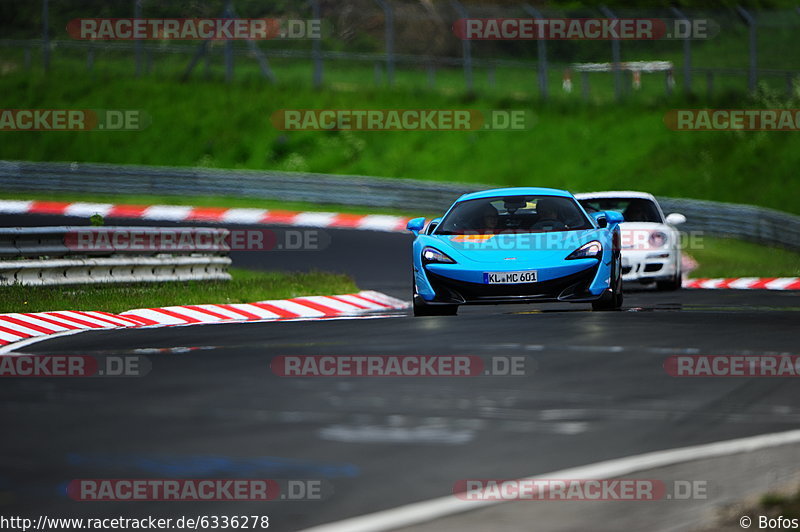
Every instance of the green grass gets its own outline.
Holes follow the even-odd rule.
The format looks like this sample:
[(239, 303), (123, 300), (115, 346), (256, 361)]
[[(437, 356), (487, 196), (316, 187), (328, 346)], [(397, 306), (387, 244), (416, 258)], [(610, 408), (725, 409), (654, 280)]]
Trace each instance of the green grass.
[(138, 308), (149, 308), (174, 305), (236, 303), (246, 303), (272, 299), (281, 299), (309, 295), (330, 295), (350, 293), (358, 290), (354, 282), (345, 275), (318, 272), (302, 273), (258, 272), (236, 269), (231, 269), (232, 280), (228, 282), (220, 281), (205, 281), (64, 286), (56, 287), (14, 286), (0, 287), (0, 313), (64, 310), (104, 311), (116, 313)]
[[(533, 92), (513, 94), (486, 91), (467, 97), (463, 92), (401, 88), (391, 90), (374, 86), (363, 67), (360, 72), (361, 83), (329, 84), (323, 92), (282, 82), (274, 86), (246, 77), (229, 86), (218, 81), (197, 79), (182, 84), (167, 77), (135, 79), (97, 70), (93, 76), (80, 75), (57, 64), (49, 78), (17, 70), (0, 77), (4, 108), (105, 108), (144, 109), (152, 118), (152, 124), (142, 132), (3, 132), (0, 144), (0, 159), (95, 162), (263, 169), (370, 175), (500, 185), (538, 185), (582, 191), (622, 188), (642, 189), (656, 194), (762, 205), (800, 214), (800, 181), (794, 177), (800, 162), (800, 135), (788, 132), (673, 132), (662, 123), (666, 110), (678, 107), (703, 107), (705, 103), (686, 101), (676, 93), (672, 98), (654, 96), (617, 105), (583, 104), (578, 96), (542, 105)], [(525, 109), (533, 112), (537, 121), (529, 131), (282, 132), (268, 121), (274, 111), (286, 108), (426, 108)], [(757, 99), (734, 98), (714, 103), (721, 107), (799, 105), (768, 91)]]
[(724, 238), (703, 237), (694, 248), (684, 250), (698, 261), (699, 267), (689, 275), (693, 278), (742, 277), (800, 277), (800, 253), (780, 248), (770, 247), (732, 239)]

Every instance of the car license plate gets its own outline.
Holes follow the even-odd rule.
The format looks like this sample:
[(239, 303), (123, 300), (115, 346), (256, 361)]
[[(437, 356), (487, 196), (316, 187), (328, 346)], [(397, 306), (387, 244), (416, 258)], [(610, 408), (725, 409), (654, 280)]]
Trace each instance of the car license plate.
[(485, 272), (483, 275), (484, 284), (511, 284), (532, 283), (537, 282), (537, 271), (517, 271), (515, 272)]

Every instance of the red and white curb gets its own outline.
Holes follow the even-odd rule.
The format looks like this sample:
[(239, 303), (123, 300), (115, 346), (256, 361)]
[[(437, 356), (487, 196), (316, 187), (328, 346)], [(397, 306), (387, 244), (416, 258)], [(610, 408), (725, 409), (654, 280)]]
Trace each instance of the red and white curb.
[(223, 304), (189, 305), (130, 310), (117, 315), (105, 312), (87, 311), (70, 311), (0, 314), (0, 346), (34, 338), (77, 332), (85, 330), (201, 324), (241, 321), (266, 321), (304, 319), (318, 319), (348, 316), (357, 316), (371, 313), (405, 309), (410, 306), (407, 302), (373, 291), (362, 291), (357, 293), (332, 296), (310, 296), (281, 300), (272, 300), (246, 304)]
[(36, 201), (32, 200), (0, 200), (0, 213), (9, 214), (35, 214), (89, 217), (95, 214), (111, 218), (133, 219), (180, 222), (214, 222), (232, 224), (253, 224), (370, 230), (392, 232), (404, 232), (409, 218), (400, 216), (371, 214), (354, 214), (323, 212), (308, 212), (246, 208), (231, 208), (155, 205), (150, 206), (102, 203)]
[(800, 290), (800, 277), (767, 278), (747, 277), (742, 277), (738, 278), (711, 278), (689, 279), (683, 280), (682, 288), (699, 289), (756, 289), (779, 290)]

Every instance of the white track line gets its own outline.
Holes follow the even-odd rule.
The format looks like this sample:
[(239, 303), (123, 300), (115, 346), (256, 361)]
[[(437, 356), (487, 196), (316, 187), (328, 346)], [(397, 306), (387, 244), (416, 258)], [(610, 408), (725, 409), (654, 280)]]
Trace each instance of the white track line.
[[(661, 467), (687, 462), (753, 451), (788, 444), (800, 442), (800, 429), (785, 432), (775, 433), (636, 455), (538, 475), (521, 479), (523, 482), (542, 478), (575, 479), (607, 479)], [(393, 530), (460, 513), (477, 510), (483, 507), (508, 502), (495, 500), (473, 501), (459, 499), (454, 495), (443, 497), (406, 505), (391, 509), (308, 528), (305, 532), (373, 532)]]
[(396, 309), (386, 309), (393, 313), (379, 314), (366, 314), (345, 316), (341, 315), (320, 316), (305, 316), (294, 318), (283, 318), (278, 316), (255, 320), (239, 320), (197, 323), (187, 323), (180, 321), (172, 325), (159, 324), (125, 328), (117, 328), (97, 329), (93, 328), (70, 330), (47, 335), (39, 336), (17, 341), (0, 347), (0, 355), (22, 355), (26, 353), (14, 353), (19, 349), (38, 342), (85, 332), (98, 331), (141, 330), (168, 327), (186, 327), (216, 325), (246, 325), (258, 323), (325, 321), (364, 320), (405, 317), (405, 314), (397, 313)]
[[(74, 330), (69, 330), (52, 334), (44, 335), (30, 338), (14, 342), (0, 347), (0, 355), (15, 355), (14, 351), (32, 344), (64, 336), (67, 336), (93, 330), (104, 330), (102, 329), (78, 329)], [(104, 329), (107, 330), (119, 330), (117, 329)]]

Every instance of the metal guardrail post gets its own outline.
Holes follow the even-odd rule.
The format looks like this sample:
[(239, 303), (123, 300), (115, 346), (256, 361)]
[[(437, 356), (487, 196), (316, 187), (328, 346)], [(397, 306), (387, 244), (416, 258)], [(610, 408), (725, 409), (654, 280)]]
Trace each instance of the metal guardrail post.
[(394, 54), (394, 41), (395, 37), (394, 22), (394, 13), (393, 8), (389, 0), (375, 0), (377, 4), (381, 7), (384, 12), (385, 22), (385, 47), (386, 61), (387, 83), (390, 87), (393, 86), (394, 80), (395, 63)]
[(43, 61), (43, 65), (45, 73), (49, 72), (50, 66), (50, 50), (49, 27), (49, 0), (42, 0), (42, 27), (43, 41), (42, 45)]
[(749, 29), (749, 65), (748, 88), (751, 92), (755, 91), (757, 84), (757, 23), (755, 18), (746, 10), (740, 6), (736, 6), (737, 11), (747, 24)]
[[(618, 39), (612, 39), (611, 43), (612, 47), (612, 58), (614, 78), (615, 98), (618, 102), (622, 97), (622, 72), (620, 68), (621, 59), (620, 40)], [(616, 15), (607, 7), (603, 5), (600, 8), (601, 12), (607, 17), (611, 19), (617, 19)]]
[[(142, 41), (137, 39), (135, 42), (135, 76), (140, 77), (142, 73)], [(134, 18), (138, 19), (142, 18), (142, 0), (134, 0)]]
[[(270, 67), (269, 62), (265, 55), (252, 39), (247, 39), (245, 42), (251, 52), (258, 62), (260, 71), (263, 77), (274, 84), (276, 80), (275, 76)], [(230, 10), (230, 14), (232, 18), (240, 18), (231, 3)]]
[(94, 46), (88, 47), (86, 63), (87, 72), (92, 73), (94, 65), (95, 52)]
[[(537, 40), (538, 79), (540, 96), (544, 100), (548, 99), (547, 74), (547, 70), (548, 66), (547, 62), (546, 45), (546, 39), (541, 38)], [(522, 6), (525, 11), (534, 18), (544, 18), (540, 11), (526, 3)]]
[[(230, 39), (226, 39), (225, 44), (225, 67), (226, 65), (225, 78), (227, 83), (231, 83), (233, 81), (234, 71), (233, 40)], [(224, 18), (233, 18), (232, 8), (232, 0), (226, 0), (226, 5), (224, 14)]]
[(588, 102), (590, 97), (590, 89), (589, 72), (585, 71), (581, 71), (581, 85), (582, 97), (585, 102)]
[[(462, 38), (462, 52), (465, 81), (467, 92), (472, 93), (474, 89), (473, 76), (473, 66), (471, 50), (471, 40), (467, 38)], [(451, 0), (451, 4), (461, 18), (468, 18), (469, 16), (468, 12), (458, 0)]]
[[(313, 88), (318, 89), (322, 88), (323, 78), (323, 64), (321, 50), (321, 39), (319, 38), (312, 39), (313, 73)], [(319, 0), (309, 0), (312, 11), (312, 18), (316, 20), (321, 19), (321, 13)]]
[[(690, 35), (686, 35), (683, 40), (684, 62), (683, 66), (684, 78), (684, 91), (688, 94), (692, 92), (692, 81), (691, 64), (692, 60), (691, 51), (691, 42)], [(686, 20), (688, 23), (689, 19), (682, 11), (675, 7), (670, 7), (671, 11), (680, 19)]]

